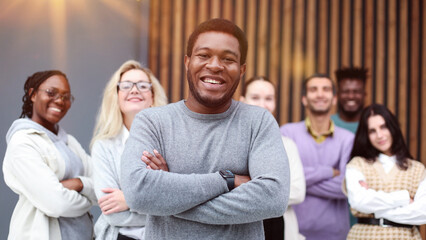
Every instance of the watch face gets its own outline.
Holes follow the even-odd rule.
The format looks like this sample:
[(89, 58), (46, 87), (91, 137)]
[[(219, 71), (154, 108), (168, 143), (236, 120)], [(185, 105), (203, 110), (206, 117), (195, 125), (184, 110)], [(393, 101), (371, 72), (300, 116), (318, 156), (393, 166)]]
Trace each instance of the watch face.
[(222, 176), (222, 177), (227, 178), (233, 178), (234, 176), (234, 175), (231, 171), (227, 170), (221, 170), (220, 173)]

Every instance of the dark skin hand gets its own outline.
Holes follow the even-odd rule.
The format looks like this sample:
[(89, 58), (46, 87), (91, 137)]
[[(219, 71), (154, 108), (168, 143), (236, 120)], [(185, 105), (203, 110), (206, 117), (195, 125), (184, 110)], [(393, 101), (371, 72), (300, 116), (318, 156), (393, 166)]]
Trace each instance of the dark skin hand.
[(74, 190), (78, 192), (80, 192), (83, 188), (83, 184), (79, 178), (71, 178), (73, 179), (69, 179), (60, 181), (61, 184), (66, 188), (70, 190)]
[[(141, 158), (142, 161), (146, 164), (148, 169), (158, 170), (169, 171), (168, 168), (166, 161), (158, 151), (154, 149), (154, 155), (146, 151), (143, 152), (143, 156)], [(244, 175), (235, 175), (234, 181), (235, 187), (237, 187), (244, 183), (245, 183), (251, 180), (252, 179), (248, 176)]]

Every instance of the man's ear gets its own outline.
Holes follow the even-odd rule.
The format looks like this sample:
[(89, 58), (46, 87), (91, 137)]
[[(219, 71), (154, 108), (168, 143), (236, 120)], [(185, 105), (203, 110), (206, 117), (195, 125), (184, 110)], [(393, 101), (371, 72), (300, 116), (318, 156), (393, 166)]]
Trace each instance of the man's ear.
[(242, 78), (246, 71), (246, 64), (242, 64), (244, 65), (240, 65), (240, 80)]
[(244, 96), (240, 96), (239, 101), (245, 103), (245, 97)]
[(304, 106), (305, 108), (307, 105), (307, 101), (306, 96), (302, 96), (302, 103)]
[(192, 57), (190, 57), (186, 55), (184, 57), (184, 63), (186, 71), (188, 71), (190, 59)]

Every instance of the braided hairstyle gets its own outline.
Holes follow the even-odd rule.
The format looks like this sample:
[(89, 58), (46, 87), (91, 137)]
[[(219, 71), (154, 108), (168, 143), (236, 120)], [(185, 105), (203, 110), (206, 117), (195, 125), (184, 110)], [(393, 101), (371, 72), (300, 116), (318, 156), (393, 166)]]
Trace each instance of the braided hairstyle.
[(22, 98), (23, 103), (20, 118), (24, 118), (26, 117), (31, 118), (33, 113), (33, 103), (31, 100), (32, 97), (42, 83), (49, 78), (55, 75), (59, 75), (62, 76), (68, 81), (66, 75), (62, 72), (58, 70), (49, 70), (47, 71), (42, 71), (34, 73), (34, 74), (27, 78), (27, 79), (24, 86), (24, 95)]

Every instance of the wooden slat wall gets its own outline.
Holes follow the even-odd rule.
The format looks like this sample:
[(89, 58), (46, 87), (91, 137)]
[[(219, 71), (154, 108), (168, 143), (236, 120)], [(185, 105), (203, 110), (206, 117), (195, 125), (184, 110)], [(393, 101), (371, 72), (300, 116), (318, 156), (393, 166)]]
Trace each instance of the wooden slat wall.
[(239, 97), (244, 80), (255, 75), (267, 75), (277, 84), (279, 91), (278, 100), (277, 119), (280, 124), (303, 119), (305, 115), (301, 102), (301, 83), (305, 77), (316, 72), (329, 73), (332, 77), (337, 68), (345, 66), (363, 66), (369, 68), (369, 77), (367, 85), (367, 104), (374, 102), (386, 104), (398, 117), (412, 154), (426, 164), (426, 93), (426, 62), (426, 5), (424, 0), (258, 0), (150, 0), (149, 66), (157, 76), (165, 88), (171, 102), (175, 102), (187, 96), (188, 90), (183, 62), (187, 38), (196, 25), (210, 18), (221, 17), (229, 19), (238, 25), (246, 32), (249, 43), (249, 50), (247, 58), (247, 72), (235, 95), (235, 100)]

